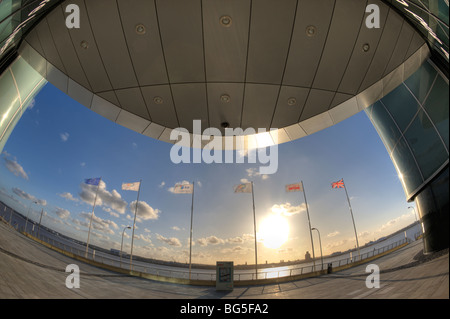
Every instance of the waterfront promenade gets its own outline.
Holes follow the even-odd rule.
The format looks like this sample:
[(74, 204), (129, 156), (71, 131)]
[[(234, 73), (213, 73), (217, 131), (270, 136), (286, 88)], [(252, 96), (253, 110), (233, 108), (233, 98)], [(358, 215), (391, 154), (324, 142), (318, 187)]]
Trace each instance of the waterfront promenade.
[[(366, 288), (366, 278), (369, 274), (365, 272), (367, 263), (335, 273), (285, 283), (236, 287), (230, 292), (217, 292), (214, 287), (184, 285), (158, 282), (111, 272), (74, 260), (48, 248), (24, 236), (4, 223), (0, 223), (0, 298), (87, 298), (91, 299), (106, 298), (196, 299), (200, 298), (261, 299), (267, 298), (274, 299), (342, 299), (376, 298), (383, 299), (449, 298), (449, 267), (448, 250), (432, 256), (423, 256), (422, 251), (423, 244), (420, 239), (398, 250), (370, 262), (380, 267), (380, 288)], [(77, 264), (80, 269), (80, 288), (67, 288), (65, 283), (68, 275), (65, 271), (68, 264)]]

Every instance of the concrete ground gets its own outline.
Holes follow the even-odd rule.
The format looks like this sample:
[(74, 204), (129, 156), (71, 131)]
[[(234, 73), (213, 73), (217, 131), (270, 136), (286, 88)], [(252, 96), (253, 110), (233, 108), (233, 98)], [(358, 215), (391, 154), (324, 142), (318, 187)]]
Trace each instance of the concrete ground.
[[(423, 256), (422, 251), (423, 245), (421, 240), (412, 243), (407, 246), (371, 262), (380, 268), (380, 288), (366, 288), (366, 278), (370, 274), (366, 272), (366, 264), (328, 275), (285, 283), (242, 287), (236, 287), (230, 292), (217, 292), (214, 287), (201, 287), (158, 282), (117, 274), (73, 260), (47, 248), (25, 237), (0, 221), (0, 299), (32, 298), (45, 299), (73, 299), (77, 298), (100, 299), (187, 299), (300, 299), (359, 299), (363, 298), (386, 299), (449, 299), (449, 256), (447, 250), (431, 256)], [(80, 269), (80, 288), (66, 288), (66, 279), (69, 274), (64, 271), (69, 264), (77, 264)]]

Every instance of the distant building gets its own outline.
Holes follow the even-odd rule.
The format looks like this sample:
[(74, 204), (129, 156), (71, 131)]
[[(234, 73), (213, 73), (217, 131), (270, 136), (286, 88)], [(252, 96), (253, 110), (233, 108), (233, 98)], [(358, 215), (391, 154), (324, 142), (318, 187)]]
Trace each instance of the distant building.
[(311, 255), (310, 254), (308, 250), (305, 255), (305, 261), (312, 261)]

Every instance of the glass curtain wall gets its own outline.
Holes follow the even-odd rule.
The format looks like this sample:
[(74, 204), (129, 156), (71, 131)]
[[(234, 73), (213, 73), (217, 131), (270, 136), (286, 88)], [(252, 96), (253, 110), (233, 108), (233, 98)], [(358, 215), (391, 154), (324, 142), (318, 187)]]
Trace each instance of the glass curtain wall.
[[(424, 229), (426, 250), (431, 251), (448, 247), (448, 179), (449, 145), (449, 83), (447, 78), (435, 67), (431, 61), (427, 61), (409, 78), (392, 92), (365, 110), (377, 130), (396, 168), (402, 183), (408, 201), (415, 200)], [(446, 243), (441, 242), (446, 238)]]
[(12, 131), (25, 110), (29, 107), (33, 105), (33, 100), (35, 96), (47, 82), (44, 78), (29, 65), (24, 59), (19, 57), (0, 75), (0, 154), (6, 142)]

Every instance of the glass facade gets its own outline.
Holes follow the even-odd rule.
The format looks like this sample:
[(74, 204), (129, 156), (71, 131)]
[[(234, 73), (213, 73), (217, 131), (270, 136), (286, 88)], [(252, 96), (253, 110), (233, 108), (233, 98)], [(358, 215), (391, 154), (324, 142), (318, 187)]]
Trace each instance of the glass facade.
[(17, 58), (0, 76), (0, 154), (6, 142), (12, 131), (23, 113), (33, 100), (34, 97), (47, 82), (41, 75), (37, 72), (22, 58)]
[(45, 13), (49, 12), (52, 7), (62, 1), (52, 0), (1, 0), (0, 3), (0, 73), (3, 67), (2, 65), (9, 55), (14, 53), (19, 45), (23, 37), (27, 32)]
[(427, 61), (416, 72), (397, 88), (377, 102), (365, 110), (377, 130), (396, 168), (402, 183), (408, 201), (415, 200), (425, 231), (425, 244), (426, 250), (431, 251), (444, 247), (448, 247), (448, 174), (449, 152), (449, 86), (448, 79), (435, 67), (431, 61)]
[(446, 67), (448, 71), (449, 53), (449, 0), (384, 0), (393, 6), (419, 30), (428, 42), (432, 51), (446, 61)]

